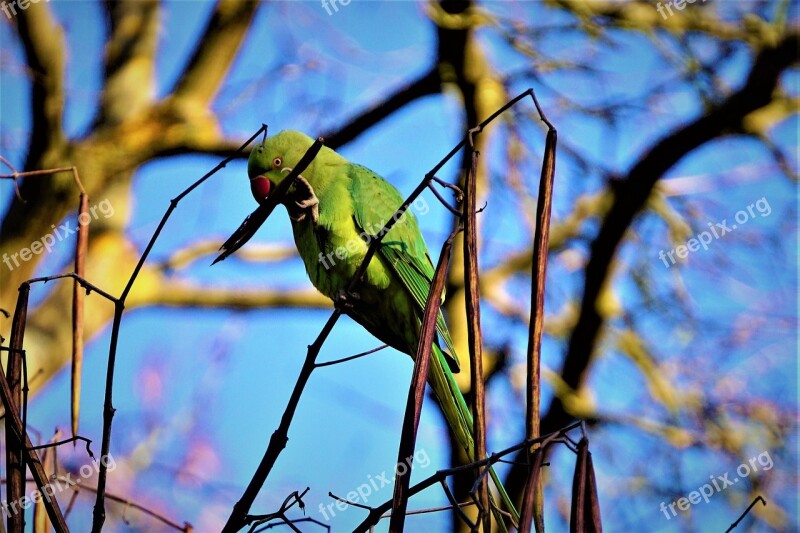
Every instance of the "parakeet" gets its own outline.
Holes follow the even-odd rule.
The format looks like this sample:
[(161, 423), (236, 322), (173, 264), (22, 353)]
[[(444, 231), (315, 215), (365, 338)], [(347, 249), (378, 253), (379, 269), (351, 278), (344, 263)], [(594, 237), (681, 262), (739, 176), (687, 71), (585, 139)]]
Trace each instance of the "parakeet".
[[(423, 312), (434, 273), (434, 267), (414, 215), (408, 209), (384, 237), (362, 280), (349, 295), (345, 291), (366, 254), (369, 244), (403, 203), (403, 197), (390, 183), (364, 166), (352, 163), (331, 149), (323, 146), (312, 162), (294, 182), (283, 202), (289, 214), (296, 246), (312, 284), (327, 297), (336, 300), (345, 297), (347, 314), (381, 341), (413, 357), (416, 353)], [(428, 381), (458, 442), (470, 457), (474, 457), (471, 414), (452, 374), (459, 371), (459, 362), (444, 318), (440, 311), (436, 326), (438, 337), (434, 343), (429, 368)], [(260, 204), (287, 176), (314, 142), (309, 136), (295, 131), (284, 131), (266, 139), (253, 149), (247, 164), (252, 195)], [(491, 474), (508, 511), (517, 514), (493, 470)]]

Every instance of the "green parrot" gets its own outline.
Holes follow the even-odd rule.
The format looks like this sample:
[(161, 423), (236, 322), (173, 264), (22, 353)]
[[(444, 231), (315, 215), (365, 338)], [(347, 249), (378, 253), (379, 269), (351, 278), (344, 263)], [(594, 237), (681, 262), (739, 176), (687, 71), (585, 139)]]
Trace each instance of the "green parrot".
[[(434, 273), (434, 267), (414, 215), (407, 210), (382, 240), (361, 281), (351, 295), (344, 293), (364, 258), (372, 238), (379, 233), (403, 202), (403, 198), (397, 189), (380, 176), (365, 167), (352, 163), (324, 145), (306, 170), (296, 179), (283, 201), (290, 216), (295, 242), (312, 284), (333, 301), (346, 298), (346, 313), (382, 342), (413, 357), (416, 353), (424, 308)], [(440, 311), (436, 326), (438, 337), (434, 342), (427, 379), (459, 444), (470, 457), (474, 457), (471, 413), (452, 374), (459, 371), (459, 362), (444, 318)], [(311, 137), (297, 131), (284, 131), (266, 139), (252, 150), (248, 163), (248, 173), (253, 197), (262, 205), (313, 144)], [(490, 473), (507, 510), (518, 520), (518, 515), (493, 469)], [(222, 259), (244, 244), (232, 237), (223, 247)], [(253, 222), (249, 216), (243, 226)], [(251, 228), (248, 237), (258, 228)]]

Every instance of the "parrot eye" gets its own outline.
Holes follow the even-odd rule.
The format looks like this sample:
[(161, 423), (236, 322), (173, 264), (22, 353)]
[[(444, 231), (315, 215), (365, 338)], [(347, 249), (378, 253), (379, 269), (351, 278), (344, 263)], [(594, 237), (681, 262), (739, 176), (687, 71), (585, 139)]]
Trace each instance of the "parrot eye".
[(283, 162), (281, 158), (279, 157), (277, 157), (273, 159), (272, 163), (274, 168), (280, 168)]

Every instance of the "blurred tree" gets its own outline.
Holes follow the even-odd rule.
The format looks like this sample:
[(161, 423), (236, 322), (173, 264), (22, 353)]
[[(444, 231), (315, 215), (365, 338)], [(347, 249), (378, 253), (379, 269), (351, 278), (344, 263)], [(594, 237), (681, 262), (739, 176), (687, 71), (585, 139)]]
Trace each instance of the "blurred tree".
[[(460, 122), (451, 128), (456, 137), (529, 85), (536, 89), (561, 135), (547, 304), (545, 368), (548, 385), (543, 431), (553, 431), (579, 416), (592, 422), (604, 520), (611, 530), (650, 527), (655, 523), (691, 530), (701, 524), (728, 525), (757, 493), (770, 503), (752, 510), (758, 523), (781, 531), (797, 528), (795, 314), (796, 208), (796, 157), (798, 56), (797, 3), (785, 1), (700, 2), (664, 10), (644, 1), (619, 2), (556, 0), (502, 4), (446, 1), (422, 5), (418, 18), (436, 34), (421, 73), (402, 73), (404, 84), (346, 108), (345, 118), (320, 133), (336, 149), (375, 131), (429, 96)], [(116, 215), (92, 221), (86, 278), (115, 295), (120, 293), (142, 249), (129, 232), (137, 171), (149, 163), (186, 154), (231, 155), (242, 137), (226, 133), (229, 109), (245, 109), (255, 131), (265, 93), (284, 94), (291, 108), (326, 112), (354, 99), (344, 96), (352, 89), (323, 45), (349, 51), (358, 46), (340, 34), (325, 15), (319, 41), (299, 41), (322, 10), (309, 4), (279, 3), (265, 5), (259, 20), (255, 1), (222, 0), (215, 4), (182, 65), (167, 69), (174, 83), (159, 82), (159, 35), (175, 5), (148, 1), (106, 2), (101, 91), (83, 133), (67, 134), (69, 42), (52, 4), (38, 3), (16, 11), (11, 40), (24, 57), (23, 71), (30, 94), (24, 170), (77, 166), (91, 198), (110, 200)], [(482, 296), (490, 314), (486, 366), (493, 394), (493, 426), (510, 445), (523, 435), (524, 357), (522, 328), (526, 322), (536, 178), (543, 137), (531, 110), (519, 108), (480, 139), (479, 193), (495, 209), (482, 218)], [(322, 308), (329, 304), (306, 284), (297, 289), (268, 284), (246, 289), (199, 281), (179, 272), (198, 258), (209, 258), (219, 242), (199, 231), (195, 242), (171, 250), (166, 261), (147, 263), (130, 296), (128, 307), (197, 309)], [(77, 194), (70, 174), (24, 179), (2, 218), (0, 256), (11, 256), (44, 236), (76, 206)], [(54, 285), (29, 317), (26, 345), (38, 389), (68, 363), (71, 329), (64, 310), (70, 309), (70, 286)], [(747, 491), (726, 491), (727, 506), (665, 518), (658, 508), (765, 450), (779, 467), (750, 478)], [(752, 223), (673, 266), (657, 254), (686, 244), (710, 223), (732, 221), (749, 203)], [(456, 251), (448, 281), (448, 321), (466, 367), (462, 258)], [(10, 268), (0, 264), (0, 309), (13, 310), (19, 285), (40, 271), (43, 254)], [(546, 498), (549, 520), (568, 520), (566, 458), (555, 457)], [(241, 79), (229, 80), (237, 58), (261, 45), (278, 51), (261, 76), (241, 90)], [(107, 328), (114, 309), (100, 304), (86, 306), (86, 342)], [(255, 270), (292, 256), (291, 246), (244, 249)], [(382, 24), (365, 3), (354, 2), (334, 15)], [(509, 489), (520, 496), (525, 470), (514, 466), (508, 476)], [(298, 47), (270, 36), (292, 31), (279, 26), (297, 23)], [(778, 215), (763, 221), (767, 210), (751, 211), (759, 197)], [(3, 51), (3, 85), (16, 64)], [(300, 114), (310, 135), (318, 134), (316, 120)], [(469, 161), (464, 157), (453, 178), (460, 182)], [(2, 320), (0, 333), (7, 338), (11, 321)], [(301, 86), (291, 81), (298, 74), (309, 80)], [(459, 481), (457, 493), (463, 499), (466, 480)], [(5, 131), (3, 151), (14, 134)], [(17, 104), (2, 96), (2, 108)], [(164, 206), (167, 198), (147, 198)], [(450, 147), (437, 146), (440, 158)]]

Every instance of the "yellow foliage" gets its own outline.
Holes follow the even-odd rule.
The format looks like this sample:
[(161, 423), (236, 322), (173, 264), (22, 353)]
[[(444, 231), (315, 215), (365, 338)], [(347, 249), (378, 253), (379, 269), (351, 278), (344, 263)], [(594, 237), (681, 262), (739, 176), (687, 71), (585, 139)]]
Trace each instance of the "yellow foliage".
[(749, 132), (759, 135), (764, 135), (775, 126), (782, 122), (790, 116), (796, 114), (800, 103), (800, 99), (780, 96), (775, 98), (767, 105), (747, 115), (743, 120), (744, 129)]
[(577, 418), (592, 418), (597, 412), (595, 400), (590, 390), (586, 387), (582, 387), (577, 391), (564, 382), (560, 375), (547, 368), (542, 368), (541, 371), (542, 376), (550, 385), (553, 389), (555, 396), (559, 398), (567, 411)]
[(631, 359), (641, 371), (646, 381), (648, 390), (652, 397), (664, 405), (673, 413), (677, 412), (680, 404), (678, 400), (678, 393), (667, 380), (663, 377), (662, 372), (645, 347), (637, 334), (630, 330), (624, 330), (618, 335), (617, 346), (619, 350)]

